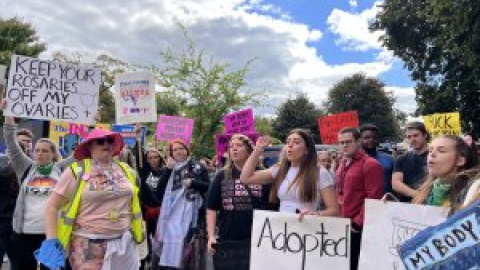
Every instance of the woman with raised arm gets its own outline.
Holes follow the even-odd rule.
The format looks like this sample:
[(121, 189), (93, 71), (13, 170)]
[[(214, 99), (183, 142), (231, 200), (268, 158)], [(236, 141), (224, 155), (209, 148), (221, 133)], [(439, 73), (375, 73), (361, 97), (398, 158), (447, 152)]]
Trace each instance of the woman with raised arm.
[(154, 237), (160, 211), (160, 208), (168, 179), (161, 182), (162, 177), (166, 170), (165, 165), (165, 161), (160, 151), (154, 148), (149, 148), (145, 150), (142, 146), (142, 132), (140, 124), (137, 123), (135, 129), (136, 137), (137, 137), (134, 149), (135, 157), (140, 178), (140, 200), (143, 216), (146, 226), (146, 236), (148, 247), (148, 254), (146, 258), (142, 260), (140, 270), (147, 269), (148, 265), (157, 262), (157, 257), (153, 257), (152, 243), (151, 239)]
[[(240, 243), (247, 251), (250, 245), (251, 231), (254, 209), (266, 209), (269, 207), (268, 198), (270, 189), (270, 185), (247, 185), (241, 184), (239, 179), (243, 166), (254, 149), (254, 144), (247, 136), (240, 134), (234, 134), (230, 140), (228, 148), (228, 157), (226, 166), (217, 173), (214, 178), (208, 194), (207, 209), (207, 222), (208, 242), (207, 247), (209, 254), (214, 255), (216, 250), (217, 236), (216, 232), (218, 227), (218, 234), (219, 246), (225, 254), (228, 254), (228, 244), (233, 242)], [(249, 264), (239, 265), (234, 269), (249, 269)], [(248, 261), (248, 257), (244, 258), (236, 258), (242, 261)], [(216, 269), (223, 269), (219, 266), (215, 266)], [(248, 255), (249, 251), (244, 253)]]
[[(245, 184), (273, 184), (270, 196), (270, 203), (280, 202), (279, 212), (286, 212), (308, 214), (314, 214), (324, 216), (336, 216), (338, 213), (338, 205), (335, 196), (334, 181), (330, 174), (324, 169), (317, 165), (317, 155), (314, 142), (309, 132), (303, 129), (293, 129), (287, 137), (284, 149), (284, 154), (277, 165), (265, 170), (255, 171), (256, 165), (265, 148), (270, 145), (270, 139), (268, 136), (260, 137), (257, 142), (254, 150), (246, 162), (242, 170), (240, 177), (240, 181)], [(323, 210), (317, 210), (322, 199), (326, 208)]]
[[(33, 254), (35, 250), (39, 248), (42, 242), (45, 238), (45, 218), (44, 213), (47, 201), (60, 177), (62, 170), (75, 160), (71, 157), (56, 163), (57, 151), (57, 146), (54, 142), (47, 138), (42, 138), (37, 141), (33, 150), (33, 159), (28, 156), (21, 148), (17, 139), (17, 126), (14, 121), (13, 117), (5, 116), (5, 120), (3, 128), (5, 142), (7, 149), (7, 154), (20, 185), (20, 191), (17, 199), (13, 216), (13, 228), (12, 243), (16, 246), (11, 248), (14, 252), (11, 258), (13, 270), (36, 269), (37, 263)], [(2, 111), (6, 108), (6, 100), (3, 100), (0, 104)], [(40, 269), (47, 269), (43, 265)]]

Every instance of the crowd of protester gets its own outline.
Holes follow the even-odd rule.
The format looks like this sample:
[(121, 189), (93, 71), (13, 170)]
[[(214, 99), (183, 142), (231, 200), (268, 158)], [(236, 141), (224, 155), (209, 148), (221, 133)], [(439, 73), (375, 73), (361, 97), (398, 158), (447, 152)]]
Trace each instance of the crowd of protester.
[[(439, 206), (450, 206), (452, 214), (480, 198), (478, 157), (474, 142), (457, 136), (439, 136), (432, 139), (422, 122), (407, 123), (404, 133), (410, 150), (395, 156), (379, 150), (378, 127), (368, 124), (355, 128), (344, 128), (338, 134), (338, 146), (317, 152), (311, 133), (302, 129), (294, 129), (288, 134), (277, 162), (267, 165), (262, 158), (271, 143), (270, 136), (261, 136), (255, 143), (242, 134), (233, 134), (225, 156), (195, 160), (189, 145), (178, 139), (171, 141), (166, 154), (155, 148), (145, 148), (139, 143), (129, 151), (118, 133), (97, 129), (92, 129), (69, 157), (60, 160), (56, 144), (47, 138), (35, 139), (29, 130), (18, 130), (13, 118), (5, 117), (3, 129), (7, 155), (0, 155), (0, 246), (9, 258), (11, 269), (18, 270), (41, 269), (200, 269), (207, 269), (208, 257), (213, 257), (214, 269), (223, 269), (218, 253), (232, 248), (245, 250), (235, 269), (248, 269), (248, 258), (254, 209), (258, 209), (298, 214), (299, 220), (307, 216), (343, 217), (351, 220), (350, 270), (357, 269), (364, 223), (364, 199), (383, 199), (387, 193), (402, 202)], [(145, 252), (139, 252), (138, 245), (147, 247)], [(141, 133), (138, 125), (136, 131), (139, 139)]]

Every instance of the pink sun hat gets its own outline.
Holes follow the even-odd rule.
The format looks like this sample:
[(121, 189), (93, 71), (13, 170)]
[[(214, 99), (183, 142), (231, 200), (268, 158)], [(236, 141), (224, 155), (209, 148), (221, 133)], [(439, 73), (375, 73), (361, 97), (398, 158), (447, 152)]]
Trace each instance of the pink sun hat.
[(113, 146), (113, 156), (117, 156), (121, 151), (124, 146), (124, 142), (120, 134), (115, 132), (108, 131), (104, 129), (96, 128), (88, 133), (87, 137), (83, 141), (82, 143), (77, 146), (74, 152), (74, 159), (81, 160), (87, 158), (91, 158), (91, 154), (89, 150), (89, 144), (93, 141), (97, 139), (105, 138), (109, 137), (113, 137), (114, 141)]

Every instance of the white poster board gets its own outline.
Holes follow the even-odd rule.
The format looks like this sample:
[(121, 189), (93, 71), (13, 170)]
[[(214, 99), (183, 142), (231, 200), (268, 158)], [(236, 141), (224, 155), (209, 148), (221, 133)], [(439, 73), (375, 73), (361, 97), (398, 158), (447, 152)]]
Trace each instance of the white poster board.
[(359, 263), (359, 270), (376, 270), (380, 269), (389, 270), (405, 270), (404, 266), (399, 256), (396, 247), (412, 237), (422, 230), (429, 226), (437, 225), (445, 221), (449, 209), (445, 208), (394, 202), (383, 202), (379, 200), (366, 199), (365, 204), (365, 218), (362, 239), (361, 251)]
[(252, 228), (250, 270), (263, 270), (267, 269), (284, 270), (312, 270), (324, 269), (349, 270), (350, 238), (350, 219), (328, 217), (308, 216), (303, 221), (299, 221), (299, 214), (285, 213), (255, 210)]
[(116, 115), (116, 124), (130, 124), (144, 122), (156, 122), (157, 120), (155, 92), (155, 83), (152, 73), (142, 72), (140, 73), (130, 73), (116, 74), (115, 79), (115, 93)]
[(5, 78), (6, 66), (2, 65), (0, 65), (0, 97), (3, 97), (3, 91), (5, 88), (5, 82), (6, 82)]
[(99, 95), (99, 88), (101, 80), (101, 73), (100, 69), (89, 67), (84, 67), (65, 63), (53, 62), (22, 56), (14, 55), (12, 58), (6, 95), (7, 103), (7, 107), (3, 114), (10, 116), (46, 120), (54, 120), (85, 124), (91, 124), (96, 123), (94, 119), (98, 109)]

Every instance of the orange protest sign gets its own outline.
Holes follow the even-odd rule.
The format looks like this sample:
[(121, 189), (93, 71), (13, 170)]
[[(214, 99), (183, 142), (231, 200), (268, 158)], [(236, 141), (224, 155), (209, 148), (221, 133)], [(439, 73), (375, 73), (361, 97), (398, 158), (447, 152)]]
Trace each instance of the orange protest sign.
[(348, 127), (352, 127), (356, 128), (359, 126), (358, 115), (357, 111), (350, 111), (331, 115), (320, 118), (317, 120), (323, 144), (334, 144), (338, 143), (338, 132), (343, 128)]

